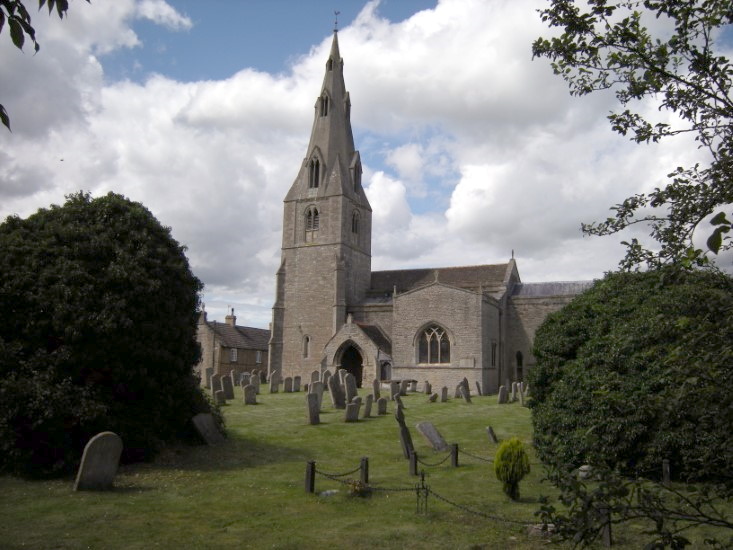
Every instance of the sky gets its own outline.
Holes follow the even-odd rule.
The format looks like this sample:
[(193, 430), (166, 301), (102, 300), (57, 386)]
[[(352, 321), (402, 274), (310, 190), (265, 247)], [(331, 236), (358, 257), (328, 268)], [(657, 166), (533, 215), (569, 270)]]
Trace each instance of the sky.
[[(606, 117), (617, 106), (610, 92), (571, 98), (563, 80), (553, 74), (547, 60), (532, 60), (532, 40), (550, 34), (537, 13), (543, 0), (210, 0), (91, 0), (71, 0), (68, 15), (62, 22), (42, 11), (32, 15), (41, 51), (17, 51), (6, 32), (0, 34), (0, 101), (11, 115), (12, 134), (0, 128), (0, 221), (10, 214), (25, 217), (82, 189), (97, 197), (112, 191), (144, 204), (186, 249), (192, 270), (205, 284), (202, 298), (210, 320), (220, 320), (234, 307), (238, 324), (266, 328), (270, 322), (276, 272), (279, 267), (283, 200), (306, 153), (315, 101), (319, 95), (338, 9), (339, 44), (352, 105), (352, 127), (364, 168), (363, 183), (373, 210), (372, 268), (376, 270), (504, 263), (514, 255), (523, 282), (589, 280), (616, 268), (625, 250), (620, 241), (647, 233), (642, 228), (609, 237), (583, 237), (580, 223), (603, 220), (612, 214), (608, 208), (629, 196), (663, 185), (667, 172), (699, 158), (700, 152), (685, 138), (649, 145), (635, 145), (612, 131)], [(651, 102), (639, 109), (660, 116)]]

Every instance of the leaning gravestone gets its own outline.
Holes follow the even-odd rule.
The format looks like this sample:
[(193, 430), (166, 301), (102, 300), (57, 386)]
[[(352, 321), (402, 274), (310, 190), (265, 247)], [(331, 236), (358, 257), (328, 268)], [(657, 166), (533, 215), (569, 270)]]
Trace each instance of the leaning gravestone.
[(458, 398), (462, 397), (461, 388), (461, 384), (459, 383), (460, 384), (456, 385), (454, 396), (454, 398)]
[(221, 380), (225, 399), (229, 400), (234, 399), (234, 388), (233, 381), (231, 376), (223, 376)]
[(377, 400), (377, 411), (378, 415), (382, 415), (387, 414), (387, 404), (388, 400), (386, 398), (382, 397)]
[(374, 379), (372, 383), (373, 389), (373, 394), (372, 394), (375, 400), (379, 399), (381, 396), (380, 392), (381, 388), (381, 384), (379, 380), (378, 379)]
[(430, 444), (435, 451), (442, 451), (449, 446), (443, 437), (431, 422), (418, 422), (416, 428)]
[(469, 399), (470, 397), (470, 386), (468, 381), (466, 377), (464, 377), (461, 382), (462, 387), (465, 388), (466, 393), (469, 395)]
[(371, 411), (373, 402), (373, 398), (374, 399), (372, 394), (369, 394), (366, 396), (363, 417), (364, 418), (369, 418), (371, 415)]
[(316, 393), (306, 393), (306, 399), (308, 415), (308, 421), (310, 425), (315, 425), (320, 423), (320, 411), (319, 398)]
[(300, 392), (301, 388), (301, 383), (302, 379), (301, 376), (294, 376), (293, 379), (293, 392)]
[(339, 380), (337, 376), (332, 376), (328, 378), (328, 386), (331, 397), (332, 403), (334, 408), (339, 409), (344, 409), (346, 406), (345, 396)]
[(315, 381), (317, 382), (312, 383), (308, 390), (309, 393), (312, 393), (317, 395), (318, 410), (320, 411), (322, 407), (322, 401), (323, 397), (324, 387), (323, 383), (319, 381)]
[(465, 401), (465, 402), (470, 404), (472, 402), (470, 394), (465, 385), (461, 385), (460, 387), (461, 395)]
[(436, 393), (434, 393), (429, 396), (428, 400), (430, 403), (434, 403), (436, 402), (438, 398), (438, 394)]
[(84, 449), (74, 486), (74, 491), (85, 490), (107, 490), (112, 488), (119, 464), (119, 460), (123, 447), (122, 439), (117, 434), (108, 431), (99, 433), (90, 439)]
[(321, 380), (324, 386), (324, 389), (329, 388), (331, 387), (328, 384), (329, 379), (332, 377), (332, 373), (327, 369), (322, 373)]
[(517, 382), (512, 382), (511, 387), (511, 392), (509, 400), (511, 402), (513, 402), (517, 400), (517, 390), (518, 386)]
[(508, 399), (508, 395), (507, 393), (506, 386), (501, 385), (499, 389), (497, 398), (498, 404), (506, 404)]
[(346, 404), (345, 414), (345, 422), (357, 422), (361, 406), (361, 402), (358, 397), (355, 402)]
[(441, 394), (440, 399), (441, 402), (447, 402), (448, 400), (448, 388), (445, 386), (443, 386), (441, 390)]
[(487, 426), (486, 431), (488, 436), (490, 440), (493, 444), (498, 444), (498, 439), (493, 430), (491, 426)]
[(400, 383), (396, 381), (391, 381), (390, 384), (390, 399), (394, 401), (394, 396), (400, 392)]
[(342, 379), (344, 379), (345, 397), (347, 403), (350, 403), (358, 394), (356, 379), (352, 374), (347, 372)]
[(293, 381), (292, 377), (285, 377), (283, 387), (284, 385), (284, 393), (292, 393), (293, 389)]
[(212, 396), (215, 396), (216, 392), (222, 390), (221, 375), (217, 374), (213, 374), (211, 378), (211, 388)]
[(477, 390), (477, 394), (478, 396), (482, 396), (483, 395), (479, 381), (475, 381), (476, 386)]
[(205, 442), (206, 443), (211, 446), (224, 442), (225, 438), (217, 426), (211, 413), (200, 413), (193, 417), (192, 421), (196, 430)]
[(414, 446), (412, 440), (409, 430), (406, 425), (403, 411), (401, 406), (397, 405), (395, 413), (395, 419), (397, 420), (399, 427), (400, 442), (404, 458), (409, 459), (414, 450)]
[(257, 404), (256, 395), (256, 390), (254, 386), (249, 384), (244, 387), (244, 405), (253, 405)]

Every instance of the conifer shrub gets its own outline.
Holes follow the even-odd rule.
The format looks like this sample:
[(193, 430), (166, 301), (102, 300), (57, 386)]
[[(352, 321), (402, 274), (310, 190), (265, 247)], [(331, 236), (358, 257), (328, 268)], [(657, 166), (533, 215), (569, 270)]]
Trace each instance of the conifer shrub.
[(529, 458), (522, 442), (518, 438), (514, 437), (501, 443), (495, 456), (494, 465), (494, 469), (497, 479), (503, 483), (503, 491), (513, 500), (518, 500), (520, 495), (519, 487), (519, 483), (530, 471), (530, 467)]

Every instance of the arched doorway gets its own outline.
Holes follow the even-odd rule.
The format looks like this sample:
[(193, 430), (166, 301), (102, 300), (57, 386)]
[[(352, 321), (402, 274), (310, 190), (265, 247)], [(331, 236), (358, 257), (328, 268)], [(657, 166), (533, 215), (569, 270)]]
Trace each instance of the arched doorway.
[(341, 365), (340, 368), (344, 369), (355, 377), (357, 385), (357, 387), (362, 387), (363, 361), (361, 354), (352, 344), (344, 350), (340, 361)]

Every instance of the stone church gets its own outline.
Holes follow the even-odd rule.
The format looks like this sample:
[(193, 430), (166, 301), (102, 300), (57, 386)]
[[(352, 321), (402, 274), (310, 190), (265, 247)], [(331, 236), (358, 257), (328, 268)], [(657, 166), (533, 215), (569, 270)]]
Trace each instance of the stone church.
[(355, 375), (358, 385), (366, 385), (374, 379), (414, 379), (452, 388), (465, 377), (473, 388), (478, 381), (485, 393), (494, 392), (507, 381), (522, 380), (535, 361), (530, 350), (535, 330), (549, 313), (557, 310), (590, 285), (586, 282), (522, 283), (515, 260), (493, 265), (385, 271), (371, 271), (372, 210), (361, 183), (362, 167), (350, 124), (351, 99), (345, 86), (337, 36), (335, 32), (321, 89), (315, 105), (315, 115), (306, 155), (284, 202), (282, 261), (276, 276), (276, 292), (269, 345), (268, 374), (278, 370), (283, 376), (299, 376), (308, 381), (311, 371), (343, 368)]

